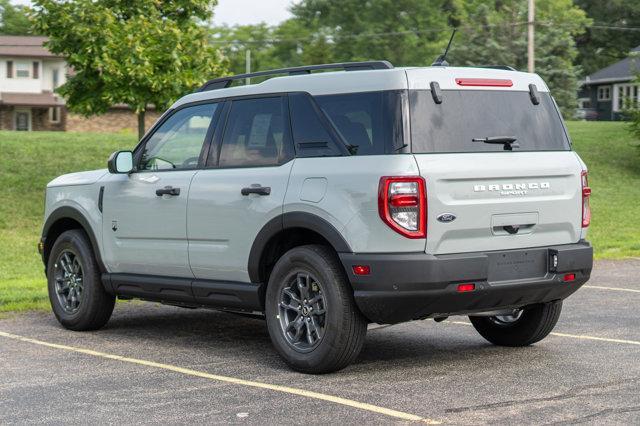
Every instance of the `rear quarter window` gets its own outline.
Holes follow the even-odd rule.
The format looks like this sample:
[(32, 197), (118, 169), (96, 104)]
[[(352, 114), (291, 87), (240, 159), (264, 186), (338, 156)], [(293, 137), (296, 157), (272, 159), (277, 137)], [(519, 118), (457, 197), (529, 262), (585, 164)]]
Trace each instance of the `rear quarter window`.
[(528, 92), (487, 90), (460, 90), (442, 91), (442, 104), (436, 104), (428, 90), (416, 90), (409, 92), (412, 146), (412, 153), (443, 153), (504, 151), (503, 145), (472, 142), (472, 139), (501, 136), (515, 137), (519, 146), (513, 152), (532, 151), (561, 151), (570, 150), (570, 146), (561, 118), (549, 93), (539, 92), (540, 102), (537, 106), (532, 103)]
[(315, 96), (314, 98), (319, 106), (341, 138), (353, 147), (353, 155), (374, 155), (391, 154), (403, 147), (402, 104), (402, 91), (382, 91), (380, 92), (370, 92)]

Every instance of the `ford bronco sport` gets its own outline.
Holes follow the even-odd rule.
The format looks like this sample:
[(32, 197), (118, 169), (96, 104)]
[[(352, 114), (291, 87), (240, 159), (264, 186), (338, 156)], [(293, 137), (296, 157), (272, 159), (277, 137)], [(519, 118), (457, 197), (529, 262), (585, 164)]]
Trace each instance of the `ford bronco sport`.
[[(539, 76), (503, 68), (460, 68), (445, 66), (398, 69), (383, 61), (309, 66), (215, 79), (173, 104), (133, 150), (113, 153), (107, 169), (60, 176), (47, 185), (45, 220), (40, 248), (44, 260), (53, 312), (65, 328), (88, 331), (106, 325), (117, 298), (136, 298), (186, 307), (206, 307), (242, 313), (263, 314), (275, 349), (294, 370), (317, 373), (339, 370), (359, 356), (369, 323), (391, 323), (466, 314), (482, 337), (497, 345), (526, 346), (548, 336), (560, 316), (562, 301), (588, 281), (592, 267), (592, 249), (585, 239), (590, 220), (589, 195), (586, 166), (574, 151), (556, 104)], [(264, 78), (259, 84), (232, 85), (246, 78)]]

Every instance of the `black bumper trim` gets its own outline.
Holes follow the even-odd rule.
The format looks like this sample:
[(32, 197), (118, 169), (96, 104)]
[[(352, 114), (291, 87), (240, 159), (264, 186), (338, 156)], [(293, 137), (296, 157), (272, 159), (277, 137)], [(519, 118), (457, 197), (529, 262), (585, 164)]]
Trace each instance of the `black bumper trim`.
[[(517, 307), (563, 299), (573, 293), (589, 279), (593, 262), (593, 250), (589, 243), (583, 241), (574, 244), (515, 250), (445, 255), (431, 255), (423, 253), (391, 254), (365, 254), (339, 253), (340, 258), (353, 288), (355, 300), (362, 313), (372, 322), (383, 323), (395, 323), (422, 318), (487, 311)], [(537, 273), (526, 272), (527, 264), (517, 262), (509, 266), (495, 267), (497, 259), (505, 255), (521, 259), (536, 259), (544, 265)], [(476, 290), (466, 293), (457, 293), (457, 283), (472, 282), (476, 285)], [(371, 272), (366, 276), (354, 275), (352, 265), (369, 265)], [(548, 258), (550, 253), (558, 253), (558, 264), (555, 272), (549, 271)], [(564, 273), (576, 273), (575, 281), (563, 282)]]

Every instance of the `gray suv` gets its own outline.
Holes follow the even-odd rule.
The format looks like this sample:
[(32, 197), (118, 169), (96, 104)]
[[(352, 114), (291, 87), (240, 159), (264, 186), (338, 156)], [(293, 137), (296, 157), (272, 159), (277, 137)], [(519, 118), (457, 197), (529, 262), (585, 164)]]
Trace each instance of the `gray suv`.
[[(63, 326), (76, 331), (101, 328), (110, 318), (116, 298), (136, 298), (190, 308), (203, 307), (263, 315), (275, 349), (294, 370), (312, 373), (337, 371), (356, 359), (363, 345), (368, 323), (393, 323), (466, 314), (482, 336), (496, 345), (525, 346), (543, 339), (557, 323), (563, 300), (588, 281), (592, 267), (592, 247), (585, 241), (590, 215), (586, 166), (574, 151), (555, 102), (539, 76), (509, 69), (448, 67), (396, 68), (383, 61), (308, 66), (215, 79), (173, 104), (132, 151), (118, 151), (109, 158), (108, 169), (64, 175), (47, 184), (44, 228), (40, 244), (53, 311)], [(264, 78), (260, 84), (233, 85), (246, 78)]]

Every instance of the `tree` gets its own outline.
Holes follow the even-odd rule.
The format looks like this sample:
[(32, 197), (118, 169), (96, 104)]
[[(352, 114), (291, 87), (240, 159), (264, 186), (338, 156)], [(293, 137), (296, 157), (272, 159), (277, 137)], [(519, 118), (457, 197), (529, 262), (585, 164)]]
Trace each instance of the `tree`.
[(28, 35), (33, 33), (31, 24), (28, 17), (29, 8), (25, 6), (11, 4), (10, 0), (0, 0), (0, 34), (5, 35)]
[(640, 31), (626, 31), (618, 29), (606, 28), (607, 27), (640, 27), (640, 8), (637, 0), (575, 0), (576, 4), (584, 10), (594, 21), (594, 26), (576, 38), (579, 54), (576, 61), (582, 68), (585, 76), (627, 57), (631, 49), (640, 45)]
[(450, 34), (450, 25), (457, 25), (457, 0), (369, 0), (365, 2), (358, 0), (303, 0), (290, 8), (294, 18), (304, 28), (312, 28), (324, 35), (329, 44), (332, 58), (337, 61), (355, 61), (375, 59), (386, 59), (397, 65), (430, 65), (438, 54), (442, 52)]
[(141, 138), (145, 131), (144, 112), (152, 105), (157, 109), (165, 109), (176, 99), (197, 87), (208, 79), (225, 73), (222, 54), (209, 44), (208, 30), (201, 24), (211, 17), (214, 0), (176, 0), (169, 2), (150, 0), (73, 0), (62, 2), (54, 0), (35, 0), (33, 16), (35, 28), (50, 37), (47, 46), (51, 52), (64, 56), (74, 73), (57, 91), (66, 98), (70, 110), (86, 115), (102, 114), (115, 104), (127, 104), (138, 115), (138, 133)]
[[(465, 3), (461, 15), (461, 34), (452, 47), (451, 62), (456, 65), (508, 65), (520, 70), (527, 70), (527, 2), (519, 0), (474, 0)], [(545, 79), (565, 117), (572, 117), (576, 107), (576, 97), (580, 68), (573, 65), (577, 54), (574, 38), (584, 32), (590, 20), (582, 10), (575, 6), (571, 0), (537, 0), (536, 5), (536, 21), (535, 60), (536, 72)]]

